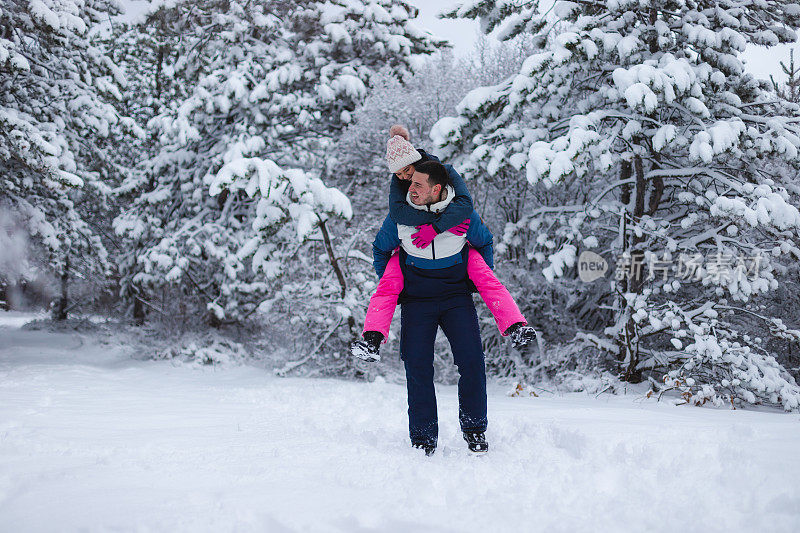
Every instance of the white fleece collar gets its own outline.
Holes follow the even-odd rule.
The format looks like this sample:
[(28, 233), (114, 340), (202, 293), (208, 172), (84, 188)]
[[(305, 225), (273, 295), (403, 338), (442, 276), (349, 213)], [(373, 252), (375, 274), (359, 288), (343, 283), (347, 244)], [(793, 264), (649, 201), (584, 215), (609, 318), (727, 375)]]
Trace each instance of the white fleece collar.
[(410, 190), (407, 194), (407, 203), (416, 209), (426, 211), (437, 213), (442, 212), (449, 204), (455, 196), (454, 188), (448, 184), (446, 187), (447, 195), (446, 199), (436, 203), (428, 205), (416, 205), (411, 201)]

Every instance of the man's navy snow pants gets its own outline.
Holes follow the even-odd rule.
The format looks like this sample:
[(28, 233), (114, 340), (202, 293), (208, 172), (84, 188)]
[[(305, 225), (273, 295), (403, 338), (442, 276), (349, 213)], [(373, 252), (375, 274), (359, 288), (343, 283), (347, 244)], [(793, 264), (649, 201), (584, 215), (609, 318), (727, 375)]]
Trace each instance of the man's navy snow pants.
[(459, 416), (462, 431), (484, 432), (487, 425), (487, 408), (485, 366), (476, 311), (470, 295), (459, 295), (433, 300), (403, 302), (401, 312), (401, 356), (405, 365), (408, 394), (409, 433), (413, 444), (437, 443), (438, 434), (437, 407), (434, 386), (434, 343), (438, 327), (442, 328), (449, 341), (460, 376), (458, 384)]

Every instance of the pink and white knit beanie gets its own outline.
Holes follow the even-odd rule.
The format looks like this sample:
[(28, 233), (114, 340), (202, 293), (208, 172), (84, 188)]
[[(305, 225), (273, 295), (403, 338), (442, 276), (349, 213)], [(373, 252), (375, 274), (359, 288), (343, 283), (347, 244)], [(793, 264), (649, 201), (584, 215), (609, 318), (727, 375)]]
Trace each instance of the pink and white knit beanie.
[(407, 166), (420, 160), (422, 156), (413, 146), (408, 140), (408, 134), (407, 130), (401, 131), (394, 125), (390, 131), (391, 137), (387, 143), (387, 152), (386, 159), (390, 172), (395, 173)]

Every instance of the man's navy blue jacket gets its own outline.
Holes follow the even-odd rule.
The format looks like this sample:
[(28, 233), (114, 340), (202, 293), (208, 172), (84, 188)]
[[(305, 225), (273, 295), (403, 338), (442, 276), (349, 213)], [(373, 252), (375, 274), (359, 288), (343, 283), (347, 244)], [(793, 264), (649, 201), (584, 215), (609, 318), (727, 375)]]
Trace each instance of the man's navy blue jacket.
[[(401, 302), (413, 299), (427, 299), (440, 298), (460, 294), (470, 294), (472, 286), (468, 279), (466, 270), (468, 249), (466, 244), (460, 252), (447, 257), (434, 259), (421, 259), (407, 254), (401, 247), (399, 259), (404, 278), (404, 288), (400, 298)], [(373, 262), (376, 273), (382, 277), (392, 253), (401, 243), (395, 222), (387, 216), (373, 243)], [(489, 267), (493, 269), (493, 236), (474, 210), (466, 236), (468, 243), (480, 253)]]

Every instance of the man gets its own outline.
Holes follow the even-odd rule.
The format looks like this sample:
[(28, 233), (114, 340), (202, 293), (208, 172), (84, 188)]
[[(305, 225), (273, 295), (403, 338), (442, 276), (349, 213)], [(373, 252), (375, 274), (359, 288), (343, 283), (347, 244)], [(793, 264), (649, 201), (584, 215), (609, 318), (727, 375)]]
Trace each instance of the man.
[[(395, 224), (388, 215), (373, 243), (374, 264), (378, 277), (382, 276), (393, 251), (399, 246), (399, 259), (405, 283), (399, 299), (401, 305), (401, 358), (405, 365), (408, 393), (409, 431), (412, 445), (425, 450), (426, 456), (434, 453), (438, 439), (438, 419), (433, 377), (434, 340), (440, 326), (449, 340), (460, 376), (458, 384), (459, 416), (462, 432), (470, 450), (481, 453), (489, 450), (484, 436), (487, 424), (485, 366), (477, 318), (467, 274), (468, 243), (481, 253), (489, 266), (493, 264), (492, 235), (484, 225), (477, 213), (473, 210), (466, 234), (459, 235), (449, 232), (437, 234), (428, 247), (419, 248), (413, 244), (416, 227)], [(438, 212), (444, 210), (455, 195), (446, 169), (439, 162), (429, 161), (418, 165), (412, 177), (407, 197), (408, 202), (417, 209)]]

